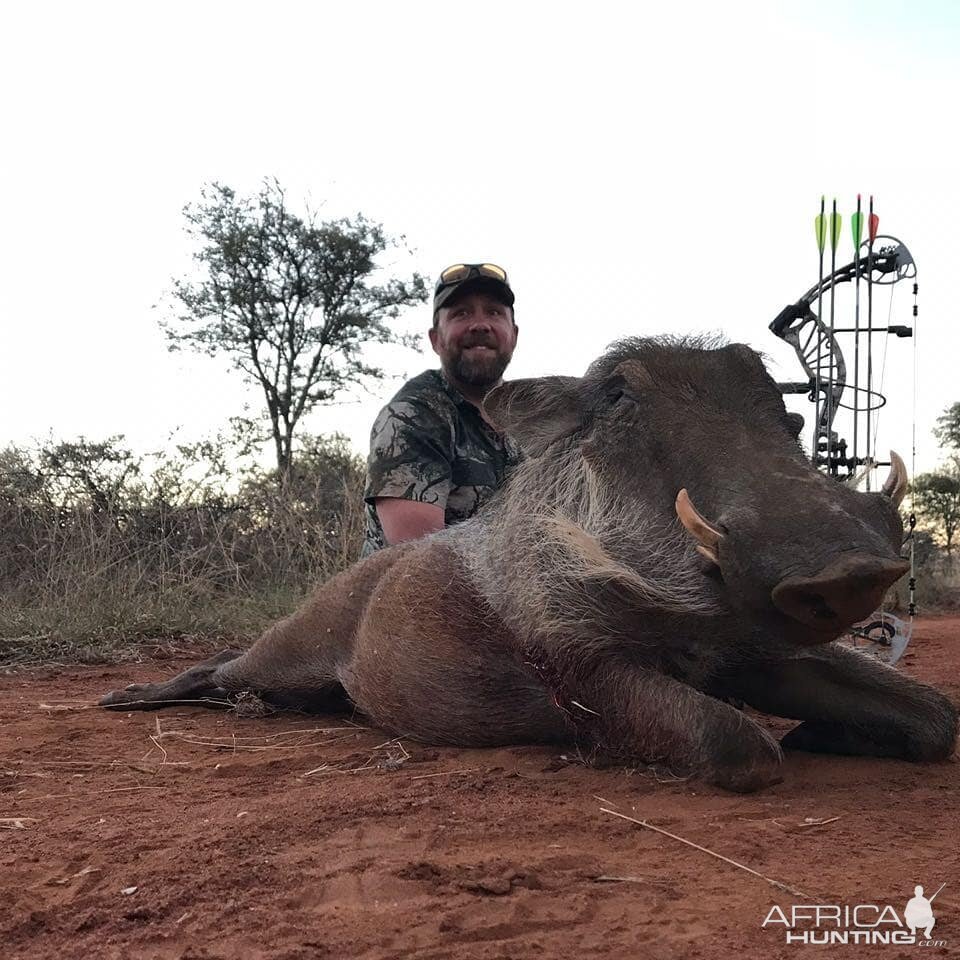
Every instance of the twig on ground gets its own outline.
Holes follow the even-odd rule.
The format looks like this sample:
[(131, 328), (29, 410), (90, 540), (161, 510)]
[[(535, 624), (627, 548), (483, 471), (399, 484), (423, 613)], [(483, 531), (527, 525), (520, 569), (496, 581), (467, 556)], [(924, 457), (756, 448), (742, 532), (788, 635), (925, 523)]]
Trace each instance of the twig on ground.
[(651, 883), (652, 881), (646, 878), (631, 876), (601, 875), (593, 878), (594, 882), (616, 882), (639, 883)]
[(156, 735), (151, 735), (150, 739), (160, 752), (162, 756), (162, 760), (160, 766), (167, 764), (168, 760), (167, 752), (160, 742), (160, 738), (164, 735), (161, 726), (160, 717), (155, 717), (156, 727)]
[(125, 766), (129, 764), (129, 761), (114, 760), (107, 761), (103, 760), (78, 760), (40, 759), (21, 759), (17, 758), (3, 761), (7, 763), (25, 765), (52, 766), (67, 766), (71, 767), (75, 766), (90, 767), (110, 767)]
[[(211, 704), (217, 707), (230, 708), (234, 706), (233, 701), (213, 698), (181, 699), (176, 699), (164, 700), (164, 706), (171, 706), (200, 704)], [(119, 703), (113, 705), (114, 712), (123, 712), (124, 708), (132, 708), (138, 705), (151, 704), (154, 701), (140, 700), (132, 700)]]
[[(365, 732), (368, 728), (362, 725), (349, 724), (345, 726), (303, 728), (278, 731), (267, 735), (259, 735), (243, 736), (232, 734), (222, 737), (209, 737), (210, 740), (222, 739), (231, 741), (266, 740), (271, 740), (282, 737), (319, 733), (325, 734), (337, 732)], [(176, 731), (165, 731), (165, 735), (173, 735), (179, 733)]]
[(0, 829), (8, 829), (13, 830), (26, 829), (26, 824), (39, 822), (37, 818), (25, 817), (0, 817)]
[(828, 818), (807, 818), (803, 821), (798, 823), (784, 823), (777, 818), (771, 818), (773, 823), (782, 829), (790, 833), (800, 833), (814, 827), (818, 827), (838, 821), (841, 817), (837, 816)]
[[(228, 751), (232, 753), (247, 752), (261, 752), (279, 750), (295, 751), (313, 747), (325, 747), (351, 738), (346, 737), (324, 740), (317, 740), (304, 743), (285, 743), (259, 746), (227, 743), (200, 738), (192, 738), (185, 735), (173, 735), (182, 742), (187, 744), (211, 748), (220, 751)], [(165, 733), (164, 738), (170, 737), (171, 733)]]
[[(300, 775), (304, 777), (320, 774), (330, 775), (337, 774), (353, 774), (372, 769), (397, 770), (411, 757), (398, 739), (394, 738), (376, 746), (362, 765), (350, 768), (324, 763)], [(387, 755), (384, 759), (377, 760), (377, 753), (384, 749)]]
[(48, 882), (54, 885), (65, 885), (74, 879), (80, 878), (94, 872), (101, 872), (99, 868), (88, 866), (83, 868), (79, 871), (67, 877), (52, 880)]
[(88, 701), (61, 701), (51, 703), (43, 702), (38, 703), (38, 709), (51, 712), (82, 711), (97, 709), (101, 709), (98, 704), (93, 704)]
[(343, 771), (329, 764), (324, 763), (319, 766), (299, 775), (303, 777), (311, 776), (318, 773), (324, 773), (328, 772), (335, 773), (342, 773)]
[(644, 821), (605, 807), (600, 807), (601, 811), (626, 820), (675, 840), (707, 854), (759, 878), (770, 884), (795, 896), (808, 898), (808, 895), (799, 890), (781, 882), (765, 876), (757, 871), (740, 863), (684, 838)]
[(409, 779), (414, 780), (418, 780), (436, 777), (457, 775), (470, 773), (479, 771), (483, 768), (468, 768), (464, 769), (461, 769), (449, 771), (443, 771), (434, 773), (415, 776)]
[[(188, 744), (207, 747), (217, 750), (228, 750), (235, 753), (239, 751), (255, 752), (271, 750), (298, 750), (310, 747), (330, 745), (350, 738), (345, 736), (325, 740), (302, 743), (276, 742), (262, 742), (279, 740), (284, 737), (298, 736), (305, 737), (315, 734), (327, 735), (331, 733), (343, 733), (354, 735), (367, 729), (361, 726), (349, 725), (345, 726), (300, 728), (296, 730), (279, 731), (271, 735), (239, 736), (232, 734), (221, 736), (200, 736), (176, 730), (164, 730), (155, 735), (156, 739), (174, 738)], [(240, 741), (262, 741), (259, 743), (246, 743)]]

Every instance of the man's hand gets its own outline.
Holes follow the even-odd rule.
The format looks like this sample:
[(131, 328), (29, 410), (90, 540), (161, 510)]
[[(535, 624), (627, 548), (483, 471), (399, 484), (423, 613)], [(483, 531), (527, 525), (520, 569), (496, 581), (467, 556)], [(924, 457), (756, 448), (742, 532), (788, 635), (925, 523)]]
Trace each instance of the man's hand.
[(392, 497), (377, 497), (374, 503), (388, 545), (419, 538), (445, 528), (444, 509), (432, 504)]

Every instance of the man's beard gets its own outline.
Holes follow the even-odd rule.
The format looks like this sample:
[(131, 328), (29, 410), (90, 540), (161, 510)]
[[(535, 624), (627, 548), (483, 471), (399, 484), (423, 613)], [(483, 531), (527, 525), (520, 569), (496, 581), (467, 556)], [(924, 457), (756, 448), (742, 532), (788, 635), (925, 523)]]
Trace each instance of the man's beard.
[(510, 355), (494, 350), (472, 357), (466, 355), (466, 348), (462, 348), (450, 363), (449, 370), (455, 379), (466, 385), (477, 387), (490, 387), (499, 382), (511, 359)]

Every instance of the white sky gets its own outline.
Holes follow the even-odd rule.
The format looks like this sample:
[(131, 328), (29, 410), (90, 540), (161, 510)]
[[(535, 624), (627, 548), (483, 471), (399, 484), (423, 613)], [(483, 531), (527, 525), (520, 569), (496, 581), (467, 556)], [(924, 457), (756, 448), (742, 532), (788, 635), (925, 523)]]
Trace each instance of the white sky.
[[(847, 220), (858, 192), (875, 194), (881, 229), (905, 240), (918, 262), (917, 468), (930, 469), (938, 455), (930, 429), (947, 404), (957, 401), (958, 143), (960, 4), (946, 2), (792, 3), (408, 3), (27, 3), (5, 5), (0, 16), (3, 148), (0, 311), (4, 359), (0, 381), (0, 445), (52, 434), (65, 439), (123, 433), (137, 450), (161, 447), (175, 428), (183, 440), (206, 436), (261, 395), (219, 360), (167, 352), (154, 305), (191, 263), (180, 209), (212, 178), (249, 192), (268, 174), (333, 217), (360, 211), (407, 238), (414, 255), (397, 255), (393, 267), (434, 275), (451, 261), (492, 260), (508, 268), (516, 293), (521, 340), (508, 377), (579, 372), (618, 336), (718, 331), (767, 352), (778, 379), (801, 379), (792, 351), (766, 330), (769, 321), (817, 280), (812, 222), (822, 193), (839, 196), (845, 221), (840, 261), (853, 258)], [(910, 462), (913, 344), (891, 340), (884, 381), (891, 402), (880, 418), (880, 450), (895, 446)], [(371, 419), (401, 381), (390, 381), (347, 405), (318, 410), (304, 425), (309, 431), (344, 433), (365, 454)], [(395, 350), (385, 359), (395, 375), (412, 375), (433, 364), (433, 354)], [(901, 284), (894, 299), (894, 322), (910, 323), (911, 298)], [(410, 328), (428, 328), (429, 306), (409, 315)], [(789, 403), (812, 420), (813, 406), (797, 398)]]

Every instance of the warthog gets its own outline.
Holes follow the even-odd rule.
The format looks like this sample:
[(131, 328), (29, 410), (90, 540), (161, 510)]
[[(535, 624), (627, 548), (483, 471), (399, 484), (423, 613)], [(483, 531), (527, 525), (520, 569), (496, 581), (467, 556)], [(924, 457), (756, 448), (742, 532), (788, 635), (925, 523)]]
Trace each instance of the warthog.
[[(518, 380), (493, 389), (485, 403), (488, 416), (522, 445), (526, 459), (489, 507), (464, 524), (376, 553), (319, 587), (296, 613), (272, 627), (246, 652), (227, 651), (166, 682), (131, 686), (103, 697), (101, 705), (128, 710), (252, 691), (273, 705), (319, 712), (350, 701), (373, 722), (397, 734), (437, 744), (479, 745), (574, 741), (615, 761), (650, 763), (740, 792), (779, 781), (784, 748), (934, 761), (952, 753), (958, 712), (942, 694), (834, 641), (847, 627), (870, 614), (908, 566), (899, 557), (903, 531), (898, 511), (908, 477), (898, 456), (881, 493), (858, 493), (821, 474), (806, 461), (797, 439), (802, 419), (788, 413), (759, 356), (746, 346), (662, 339), (623, 341), (590, 366), (585, 376)], [(730, 700), (800, 722), (780, 743)]]

